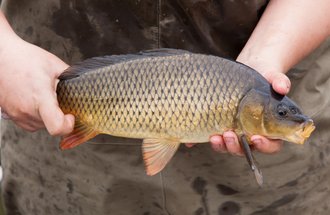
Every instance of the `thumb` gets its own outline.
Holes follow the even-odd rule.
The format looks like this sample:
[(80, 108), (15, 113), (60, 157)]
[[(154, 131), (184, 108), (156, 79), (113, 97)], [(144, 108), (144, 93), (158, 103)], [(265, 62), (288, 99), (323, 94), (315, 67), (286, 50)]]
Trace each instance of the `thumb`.
[(57, 102), (56, 99), (52, 98), (52, 99), (43, 100), (43, 103), (40, 104), (39, 109), (39, 113), (41, 118), (44, 123), (46, 128), (50, 135), (57, 136), (62, 136), (68, 134), (73, 130), (74, 126), (74, 116), (70, 114), (64, 114), (59, 107)]
[(289, 92), (291, 85), (291, 83), (289, 79), (285, 74), (277, 72), (273, 72), (271, 73), (266, 73), (262, 74), (268, 81), (272, 86), (272, 87), (276, 92), (280, 94), (285, 95)]

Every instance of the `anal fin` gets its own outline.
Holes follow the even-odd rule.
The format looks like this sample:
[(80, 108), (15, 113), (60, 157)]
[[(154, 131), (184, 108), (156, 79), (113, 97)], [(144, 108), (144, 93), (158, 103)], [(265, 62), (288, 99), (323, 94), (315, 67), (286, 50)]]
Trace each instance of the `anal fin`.
[(144, 138), (142, 147), (143, 153), (143, 157), (145, 164), (147, 175), (154, 175), (161, 171), (166, 165), (173, 156), (177, 150), (180, 144), (179, 140), (173, 139), (145, 139)]
[(63, 150), (66, 149), (70, 149), (79, 145), (85, 142), (99, 134), (100, 133), (94, 130), (94, 129), (87, 126), (80, 121), (78, 120), (76, 120), (74, 130), (69, 134), (63, 137), (60, 144), (60, 148)]

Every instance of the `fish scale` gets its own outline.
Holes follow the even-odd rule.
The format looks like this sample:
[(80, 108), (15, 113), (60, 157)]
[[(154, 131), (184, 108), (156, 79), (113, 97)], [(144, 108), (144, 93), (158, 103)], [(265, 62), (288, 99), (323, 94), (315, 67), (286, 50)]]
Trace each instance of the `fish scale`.
[[(174, 154), (180, 143), (196, 143), (207, 142), (212, 135), (221, 134), (228, 130), (234, 130), (241, 139), (241, 143), (251, 168), (255, 173), (258, 183), (262, 182), (261, 174), (255, 164), (246, 138), (258, 132), (262, 135), (290, 140), (300, 143), (306, 139), (314, 129), (312, 121), (301, 115), (297, 108), (298, 116), (293, 116), (292, 120), (279, 119), (275, 110), (281, 105), (296, 106), (286, 97), (276, 95), (272, 92), (269, 83), (258, 73), (252, 69), (242, 64), (215, 56), (191, 53), (186, 51), (169, 49), (160, 49), (136, 54), (107, 56), (88, 59), (69, 68), (59, 77), (60, 81), (57, 87), (57, 92), (59, 104), (64, 113), (74, 114), (76, 120), (74, 131), (62, 139), (61, 148), (72, 148), (101, 133), (124, 137), (144, 139), (143, 144), (143, 155), (148, 175), (153, 175), (160, 171)], [(275, 127), (267, 129), (275, 134), (267, 133), (262, 114), (267, 114), (266, 121), (271, 119)], [(267, 103), (267, 108), (263, 102), (267, 100), (272, 101)], [(282, 129), (278, 135), (277, 128)], [(259, 111), (262, 105), (265, 110)], [(273, 126), (268, 121), (267, 126)], [(306, 124), (308, 128), (302, 127)], [(292, 125), (290, 129), (287, 125)], [(252, 123), (248, 121), (257, 121)]]
[[(153, 57), (128, 61), (106, 66), (84, 74), (76, 78), (61, 81), (58, 87), (59, 102), (60, 106), (65, 113), (72, 113), (83, 122), (93, 127), (101, 133), (138, 138), (146, 138), (160, 133), (165, 137), (171, 137), (175, 136), (190, 142), (196, 142), (193, 137), (196, 132), (200, 135), (199, 140), (207, 141), (211, 132), (222, 133), (225, 129), (233, 128), (233, 117), (240, 99), (252, 86), (250, 81), (239, 83), (242, 76), (248, 77), (246, 71), (230, 69), (230, 61), (212, 56), (185, 53), (181, 55)], [(106, 110), (112, 110), (108, 115)]]

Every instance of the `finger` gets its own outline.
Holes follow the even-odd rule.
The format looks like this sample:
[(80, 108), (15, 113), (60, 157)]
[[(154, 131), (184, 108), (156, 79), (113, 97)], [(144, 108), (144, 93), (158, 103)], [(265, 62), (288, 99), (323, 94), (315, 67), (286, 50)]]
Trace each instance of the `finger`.
[(45, 127), (44, 123), (40, 120), (36, 120), (35, 117), (30, 116), (25, 119), (23, 123), (24, 123), (33, 128), (35, 131), (41, 129)]
[[(51, 78), (58, 78), (64, 71), (66, 69), (70, 66), (67, 64), (59, 58), (53, 54), (49, 52), (45, 52), (44, 54), (49, 55), (45, 57), (47, 58), (49, 64), (47, 68), (48, 69), (52, 69), (48, 72), (51, 72), (49, 73), (55, 76)], [(40, 49), (41, 48), (36, 46), (36, 48)], [(44, 51), (43, 49), (42, 51)]]
[(38, 130), (39, 128), (36, 127), (28, 123), (19, 122), (15, 122), (16, 125), (25, 130), (30, 132), (34, 132)]
[(272, 87), (276, 92), (280, 94), (285, 95), (289, 92), (291, 85), (291, 83), (289, 79), (285, 74), (277, 72), (273, 73), (268, 73), (264, 75), (267, 80), (272, 84)]
[(189, 148), (193, 147), (195, 144), (193, 143), (185, 143), (185, 146)]
[(256, 150), (261, 151), (259, 152), (270, 154), (275, 153), (280, 151), (283, 143), (283, 141), (279, 140), (270, 140), (262, 136), (256, 135), (255, 135), (251, 137), (251, 141), (252, 141), (254, 146)]
[(214, 151), (222, 153), (226, 153), (227, 151), (227, 149), (223, 139), (222, 136), (218, 135), (215, 135), (210, 138), (211, 146)]
[(68, 134), (73, 130), (74, 124), (74, 116), (70, 114), (64, 115), (64, 114), (58, 106), (57, 102), (45, 101), (40, 105), (39, 110), (39, 112), (40, 116), (44, 123), (46, 128), (49, 133), (50, 134), (54, 136), (60, 136)]
[(4, 112), (1, 112), (1, 118), (7, 120), (11, 119), (10, 118), (8, 114)]
[(236, 155), (243, 156), (244, 154), (239, 143), (237, 136), (233, 131), (228, 131), (224, 133), (223, 136), (226, 147), (229, 153)]
[(37, 129), (40, 129), (45, 127), (43, 122), (38, 116), (30, 114), (31, 113), (25, 112), (21, 112), (19, 116), (20, 117), (12, 117), (10, 116), (11, 120), (12, 118), (14, 122), (18, 121), (23, 124), (26, 124)]
[(2, 116), (3, 118), (11, 120), (20, 127), (28, 131), (35, 131), (45, 127), (42, 121), (33, 116), (26, 112), (20, 111), (14, 111), (13, 114), (10, 115), (5, 112), (7, 111), (2, 110)]

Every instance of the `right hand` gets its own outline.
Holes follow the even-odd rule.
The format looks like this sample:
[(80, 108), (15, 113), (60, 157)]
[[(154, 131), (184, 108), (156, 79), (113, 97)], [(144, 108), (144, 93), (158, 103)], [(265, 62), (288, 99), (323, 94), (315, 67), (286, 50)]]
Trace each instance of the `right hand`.
[(59, 107), (56, 97), (56, 88), (59, 75), (69, 66), (52, 54), (38, 47), (24, 41), (15, 35), (9, 39), (6, 43), (1, 44), (0, 49), (0, 106), (3, 112), (16, 124), (26, 130), (31, 131), (35, 131), (42, 128), (46, 128), (51, 135), (64, 135), (69, 133), (73, 130), (74, 124), (74, 116), (69, 114), (65, 115)]

